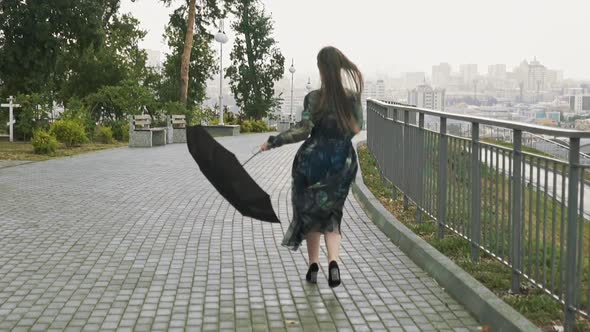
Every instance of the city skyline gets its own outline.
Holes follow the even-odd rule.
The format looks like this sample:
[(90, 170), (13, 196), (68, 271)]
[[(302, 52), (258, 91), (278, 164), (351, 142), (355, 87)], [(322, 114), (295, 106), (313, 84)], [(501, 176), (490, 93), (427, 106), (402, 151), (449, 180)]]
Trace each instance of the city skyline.
[[(315, 64), (316, 53), (323, 46), (331, 44), (342, 49), (352, 60), (356, 62), (367, 78), (421, 71), (429, 73), (431, 65), (446, 61), (456, 67), (462, 64), (477, 64), (480, 70), (494, 64), (506, 64), (509, 69), (524, 59), (538, 58), (548, 67), (563, 70), (565, 78), (590, 80), (590, 68), (585, 61), (590, 51), (590, 44), (580, 42), (580, 31), (584, 31), (585, 14), (590, 8), (590, 3), (579, 0), (556, 2), (524, 0), (516, 3), (505, 0), (489, 3), (475, 3), (465, 0), (457, 0), (450, 2), (424, 1), (396, 6), (385, 1), (369, 0), (358, 6), (352, 0), (314, 2), (310, 0), (294, 2), (264, 0), (265, 8), (272, 14), (275, 25), (275, 36), (286, 59), (294, 58), (298, 73), (307, 76), (317, 75)], [(161, 36), (174, 5), (167, 9), (158, 0), (144, 0), (133, 3), (129, 0), (122, 2), (122, 10), (130, 12), (141, 21), (141, 25), (148, 33), (141, 46), (148, 49), (167, 50)], [(226, 47), (231, 50), (232, 32), (228, 31), (230, 41)], [(323, 15), (330, 11), (337, 15)], [(314, 22), (321, 22), (321, 29)]]

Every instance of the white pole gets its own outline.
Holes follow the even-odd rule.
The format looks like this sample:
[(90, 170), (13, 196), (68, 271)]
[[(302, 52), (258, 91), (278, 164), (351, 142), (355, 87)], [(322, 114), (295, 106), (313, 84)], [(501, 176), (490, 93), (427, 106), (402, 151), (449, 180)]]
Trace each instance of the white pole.
[(293, 122), (293, 93), (294, 77), (294, 73), (292, 73), (291, 91), (291, 97), (290, 114), (290, 122)]
[(223, 126), (224, 124), (224, 119), (223, 112), (224, 114), (223, 105), (223, 54), (223, 43), (220, 43), (220, 90), (219, 95), (220, 115), (219, 124)]
[(9, 99), (9, 136), (10, 134), (9, 141), (12, 142), (13, 142), (13, 125), (14, 121), (13, 116), (13, 96), (10, 96)]

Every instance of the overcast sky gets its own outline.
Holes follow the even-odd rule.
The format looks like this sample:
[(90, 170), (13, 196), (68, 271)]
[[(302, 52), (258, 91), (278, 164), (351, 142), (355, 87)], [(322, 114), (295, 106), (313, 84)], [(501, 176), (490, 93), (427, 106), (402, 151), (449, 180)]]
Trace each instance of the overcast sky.
[[(504, 63), (510, 69), (526, 58), (531, 60), (534, 56), (550, 69), (563, 69), (565, 77), (590, 79), (590, 0), (418, 0), (406, 1), (382, 0), (263, 0), (275, 23), (275, 36), (285, 57), (295, 59), (295, 66), (300, 74), (313, 75), (316, 71), (316, 54), (322, 46), (331, 45), (338, 47), (357, 63), (367, 76), (396, 76), (405, 71), (431, 71), (431, 65), (448, 61), (456, 72), (460, 63), (477, 63), (481, 74), (486, 73), (488, 64)], [(162, 36), (171, 8), (166, 8), (157, 0), (139, 0), (135, 4), (128, 0), (123, 0), (122, 11), (130, 12), (142, 22), (142, 28), (149, 31), (142, 47), (167, 51)], [(231, 36), (227, 46), (231, 47)]]

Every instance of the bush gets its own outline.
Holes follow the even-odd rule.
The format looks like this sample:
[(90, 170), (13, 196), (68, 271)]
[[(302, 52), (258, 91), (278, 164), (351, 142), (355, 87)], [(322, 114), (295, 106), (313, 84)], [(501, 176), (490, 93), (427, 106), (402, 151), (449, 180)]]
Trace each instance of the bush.
[(208, 125), (215, 126), (219, 125), (219, 118), (213, 118), (209, 120), (208, 121)]
[(121, 142), (128, 142), (129, 140), (129, 124), (127, 121), (119, 120), (113, 120), (103, 123), (103, 125), (111, 128), (113, 135), (114, 139)]
[(88, 138), (85, 132), (85, 128), (79, 121), (73, 120), (59, 120), (50, 125), (50, 133), (54, 135), (57, 139), (59, 141), (63, 143), (69, 147), (74, 146), (78, 146), (88, 142)]
[(95, 141), (99, 142), (103, 144), (110, 144), (114, 143), (113, 132), (111, 128), (102, 126), (97, 126), (95, 129), (94, 137)]
[(69, 100), (66, 105), (65, 110), (60, 116), (60, 120), (71, 120), (76, 121), (83, 125), (87, 134), (92, 136), (95, 130), (96, 123), (93, 119), (89, 110), (80, 99), (74, 97)]
[(31, 143), (33, 147), (34, 153), (39, 154), (51, 154), (55, 153), (59, 145), (58, 141), (55, 137), (45, 130), (38, 130), (33, 134), (33, 138), (31, 139)]
[(248, 133), (253, 131), (253, 126), (251, 121), (249, 120), (244, 120), (240, 125), (240, 132), (244, 133)]
[(267, 124), (263, 121), (261, 120), (257, 120), (252, 122), (252, 132), (260, 133), (269, 131)]

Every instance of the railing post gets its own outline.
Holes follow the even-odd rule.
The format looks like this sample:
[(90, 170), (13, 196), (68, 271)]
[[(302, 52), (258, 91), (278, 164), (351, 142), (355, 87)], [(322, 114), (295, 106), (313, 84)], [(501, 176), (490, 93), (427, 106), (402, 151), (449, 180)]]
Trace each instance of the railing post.
[(416, 218), (418, 223), (422, 223), (422, 207), (424, 204), (424, 160), (425, 162), (424, 153), (425, 153), (424, 148), (424, 127), (425, 117), (424, 113), (419, 113), (418, 127), (419, 133), (418, 132), (419, 143), (416, 151), (419, 155), (418, 162), (421, 165), (417, 165), (419, 169), (418, 174), (417, 200), (418, 200), (416, 212), (417, 213)]
[(471, 165), (471, 223), (472, 221), (471, 230), (471, 257), (472, 261), (477, 262), (479, 259), (479, 246), (481, 242), (481, 167), (480, 158), (479, 127), (479, 123), (472, 123), (471, 134), (472, 138)]
[(441, 116), (440, 121), (439, 165), (437, 191), (438, 206), (437, 211), (438, 231), (437, 235), (440, 240), (444, 237), (444, 229), (446, 222), (446, 208), (447, 186), (446, 186), (448, 159), (448, 148), (447, 125), (447, 119)]
[(576, 315), (576, 298), (577, 300), (576, 287), (577, 283), (576, 278), (577, 249), (578, 211), (578, 199), (580, 175), (580, 157), (579, 153), (580, 149), (580, 138), (570, 138), (569, 165), (567, 208), (566, 263), (565, 290), (564, 303), (565, 301), (565, 311), (564, 328), (565, 332), (569, 332), (574, 331)]
[(512, 194), (511, 214), (512, 222), (512, 243), (511, 250), (512, 278), (511, 291), (516, 294), (520, 292), (521, 255), (521, 221), (522, 213), (521, 209), (522, 195), (521, 191), (522, 161), (522, 130), (513, 130), (513, 146), (514, 152), (512, 169), (514, 170), (511, 178)]
[(409, 193), (410, 179), (409, 173), (410, 167), (409, 163), (410, 159), (410, 153), (409, 146), (410, 142), (409, 135), (410, 137), (409, 126), (409, 111), (404, 109), (404, 116), (403, 139), (403, 162), (402, 166), (404, 171), (402, 172), (404, 181), (403, 188), (404, 195), (403, 198), (403, 204), (404, 210), (407, 210), (409, 206), (409, 199), (406, 193)]

